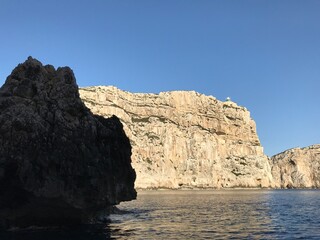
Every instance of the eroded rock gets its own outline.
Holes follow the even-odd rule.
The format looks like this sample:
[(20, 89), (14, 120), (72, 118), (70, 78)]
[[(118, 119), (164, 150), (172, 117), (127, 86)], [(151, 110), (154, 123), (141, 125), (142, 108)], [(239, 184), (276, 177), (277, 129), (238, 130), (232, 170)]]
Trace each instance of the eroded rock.
[(276, 186), (283, 188), (320, 188), (320, 145), (313, 145), (308, 147), (302, 148), (295, 148), (287, 150), (274, 156), (270, 160), (272, 167), (272, 172)]
[(255, 122), (251, 119), (249, 111), (231, 101), (221, 102), (211, 96), (207, 96), (191, 91), (183, 91), (163, 92), (159, 94), (135, 94), (123, 91), (113, 87), (96, 87), (80, 88), (80, 95), (87, 106), (96, 114), (107, 117), (113, 114), (119, 117), (130, 140), (133, 147), (133, 165), (137, 173), (136, 188), (220, 188), (243, 187), (273, 187), (273, 182), (270, 165), (257, 136)]
[(29, 57), (27, 61), (17, 66), (0, 89), (0, 227), (65, 224), (87, 222), (100, 210), (123, 201), (135, 199), (136, 195), (134, 188), (135, 173), (131, 166), (131, 145), (118, 118), (114, 116), (108, 119), (92, 114), (79, 97), (78, 88), (72, 69), (65, 67), (56, 69), (49, 65), (44, 66), (37, 60)]

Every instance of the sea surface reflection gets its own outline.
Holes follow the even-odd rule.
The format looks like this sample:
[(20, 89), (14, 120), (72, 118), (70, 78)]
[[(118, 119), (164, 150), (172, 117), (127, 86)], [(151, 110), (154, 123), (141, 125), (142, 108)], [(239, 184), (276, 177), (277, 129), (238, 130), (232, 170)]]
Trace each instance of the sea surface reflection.
[(104, 239), (320, 239), (320, 190), (208, 190), (200, 191), (139, 191), (137, 201), (121, 203), (119, 207), (120, 213), (110, 215), (110, 223), (106, 225), (85, 226), (81, 229), (67, 230), (60, 229), (45, 231), (38, 230), (8, 233), (1, 236), (13, 240), (28, 239), (38, 240), (43, 239), (93, 239), (97, 240)]
[(116, 215), (111, 215), (111, 229), (115, 228), (120, 229), (115, 237), (124, 239), (130, 235), (130, 239), (158, 239), (226, 239), (291, 239), (295, 238), (308, 239), (320, 239), (320, 191), (314, 190), (223, 190), (219, 191), (168, 191), (140, 192), (138, 201), (121, 204), (120, 208), (130, 212), (130, 214)]

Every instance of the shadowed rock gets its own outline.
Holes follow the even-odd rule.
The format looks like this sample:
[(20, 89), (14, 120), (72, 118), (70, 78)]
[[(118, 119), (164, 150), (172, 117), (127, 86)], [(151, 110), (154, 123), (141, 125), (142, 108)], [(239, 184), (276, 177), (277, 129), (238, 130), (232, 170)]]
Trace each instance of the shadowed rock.
[(118, 118), (114, 116), (108, 119), (92, 114), (79, 97), (78, 88), (72, 69), (65, 67), (56, 69), (49, 65), (44, 66), (38, 61), (30, 57), (27, 61), (17, 66), (0, 89), (0, 227), (5, 228), (13, 226), (76, 224), (90, 221), (100, 210), (123, 201), (128, 201), (136, 198), (134, 187), (135, 173), (131, 166), (131, 147), (128, 139)]

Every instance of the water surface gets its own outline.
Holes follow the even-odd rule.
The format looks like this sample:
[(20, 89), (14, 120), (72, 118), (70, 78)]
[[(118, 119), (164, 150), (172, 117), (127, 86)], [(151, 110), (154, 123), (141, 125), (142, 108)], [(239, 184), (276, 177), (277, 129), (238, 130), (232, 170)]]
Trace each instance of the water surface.
[(40, 230), (8, 233), (0, 236), (13, 240), (28, 239), (38, 240), (43, 239), (72, 239), (76, 240), (89, 239), (99, 240), (104, 239), (320, 239), (320, 190), (214, 190), (196, 191), (139, 191), (137, 201), (126, 202), (119, 205), (120, 213), (110, 215), (110, 223), (102, 225), (84, 226), (78, 229), (68, 230), (59, 229), (46, 231)]
[(112, 215), (111, 229), (118, 227), (119, 231), (116, 236), (122, 238), (128, 236), (133, 239), (145, 238), (154, 239), (213, 239), (225, 238), (261, 239), (312, 239), (320, 239), (320, 191), (312, 190), (223, 190), (221, 191), (174, 191), (140, 192), (138, 201), (129, 203), (121, 204), (120, 208), (131, 212), (131, 214), (117, 215)]

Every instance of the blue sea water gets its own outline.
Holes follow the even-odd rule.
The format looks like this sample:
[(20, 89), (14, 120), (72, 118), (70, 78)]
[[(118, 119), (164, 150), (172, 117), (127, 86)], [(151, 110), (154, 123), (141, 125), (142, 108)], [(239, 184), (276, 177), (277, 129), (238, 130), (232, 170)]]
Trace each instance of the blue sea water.
[(320, 239), (320, 190), (207, 190), (171, 191), (138, 191), (138, 200), (119, 204), (120, 213), (109, 215), (110, 222), (106, 224), (85, 226), (76, 229), (24, 230), (14, 231), (0, 234), (0, 239), (25, 240), (42, 240), (65, 239), (74, 240), (129, 239)]

